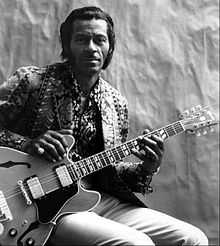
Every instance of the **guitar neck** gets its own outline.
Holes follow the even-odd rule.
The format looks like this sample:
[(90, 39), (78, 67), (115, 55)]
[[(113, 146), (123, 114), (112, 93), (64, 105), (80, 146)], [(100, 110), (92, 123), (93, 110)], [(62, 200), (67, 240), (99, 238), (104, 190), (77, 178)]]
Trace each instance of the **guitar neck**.
[[(101, 152), (79, 161), (73, 163), (66, 166), (73, 180), (76, 181), (92, 173), (102, 169), (115, 163), (132, 154), (132, 149), (136, 148), (137, 149), (139, 148), (137, 138), (131, 140), (110, 149)], [(181, 121), (176, 121), (178, 122), (173, 123), (161, 128), (144, 135), (142, 135), (143, 137), (148, 136), (155, 134), (159, 136), (165, 140), (180, 133), (185, 131), (184, 127)]]

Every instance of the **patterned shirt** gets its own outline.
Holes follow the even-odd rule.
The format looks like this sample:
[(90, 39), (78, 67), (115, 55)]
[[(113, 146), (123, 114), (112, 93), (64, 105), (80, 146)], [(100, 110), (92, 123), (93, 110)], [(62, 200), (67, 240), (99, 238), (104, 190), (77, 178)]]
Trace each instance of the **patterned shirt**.
[[(73, 134), (76, 139), (76, 146), (75, 150), (82, 158), (98, 152), (105, 148), (112, 147), (125, 141), (128, 129), (127, 120), (127, 109), (126, 102), (117, 91), (101, 78), (100, 78), (92, 89), (86, 103), (86, 107), (82, 114), (80, 109), (82, 93), (68, 63), (62, 63), (60, 64), (53, 64), (46, 68), (40, 68), (31, 66), (18, 69), (13, 76), (0, 86), (0, 145), (21, 149), (22, 144), (28, 138), (32, 138), (49, 129), (57, 130), (62, 128), (66, 129), (73, 128)], [(122, 191), (127, 190), (144, 193), (151, 191), (150, 183), (152, 176), (145, 172), (141, 162), (137, 163), (120, 162), (114, 168), (117, 173), (127, 185), (127, 188), (119, 182), (118, 185), (111, 185), (107, 189), (114, 190), (115, 194), (120, 193), (120, 188)], [(117, 178), (110, 169), (103, 173), (102, 186), (104, 190), (104, 181), (106, 181), (107, 173), (112, 173), (109, 177), (109, 182), (118, 182)]]

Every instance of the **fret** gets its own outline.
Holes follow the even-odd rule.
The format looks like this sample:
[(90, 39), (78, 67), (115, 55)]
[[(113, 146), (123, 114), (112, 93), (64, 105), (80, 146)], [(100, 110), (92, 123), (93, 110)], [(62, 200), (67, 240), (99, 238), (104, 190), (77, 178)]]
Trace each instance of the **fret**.
[(102, 152), (101, 153), (101, 154), (103, 158), (104, 162), (104, 166), (108, 166), (111, 162), (107, 155), (106, 151)]
[[(72, 179), (74, 181), (78, 180), (83, 177), (87, 175), (103, 168), (123, 159), (124, 157), (129, 156), (134, 148), (138, 150), (140, 149), (137, 138), (117, 146), (111, 149), (106, 150), (79, 161), (77, 163), (76, 161), (74, 165), (68, 165), (67, 168), (70, 169), (69, 172)], [(159, 136), (164, 140), (185, 130), (184, 129), (184, 128), (181, 121), (179, 121), (174, 123), (147, 134), (143, 135), (143, 137), (148, 136), (155, 134)]]
[(90, 156), (86, 161), (86, 166), (88, 170), (88, 174), (89, 173), (95, 172), (93, 171), (95, 170), (93, 165), (92, 164), (91, 158), (92, 159)]
[(83, 175), (79, 167), (76, 167), (74, 166), (75, 171), (77, 175), (78, 179), (82, 177)]
[(112, 150), (108, 150), (107, 152), (106, 150), (106, 153), (108, 157), (108, 159), (109, 159), (111, 163), (115, 162), (114, 154), (113, 154)]
[(83, 176), (85, 176), (90, 173), (88, 172), (87, 171), (87, 170), (85, 166), (82, 166), (81, 169), (83, 172)]
[(83, 162), (88, 174), (92, 173), (91, 172), (90, 165), (89, 166), (90, 160), (88, 159), (84, 159)]
[(92, 173), (93, 172), (96, 170), (94, 167), (92, 163), (91, 156), (89, 159), (88, 157), (87, 164), (89, 171), (90, 172)]
[(77, 173), (76, 173), (74, 168), (72, 164), (71, 165), (67, 165), (67, 169), (69, 169), (69, 172), (73, 180), (76, 181), (78, 178)]
[(174, 127), (172, 126), (174, 125), (170, 125), (166, 127), (166, 130), (169, 136), (177, 135), (176, 134), (176, 132)]
[(89, 157), (90, 162), (93, 167), (94, 170), (98, 170), (98, 165), (97, 167), (96, 161), (94, 157), (95, 156), (90, 156), (92, 157)]
[(79, 168), (82, 172), (83, 176), (87, 176), (85, 175), (89, 174), (89, 168), (88, 171), (86, 167), (87, 167), (86, 163), (87, 165), (87, 160), (81, 160), (83, 161), (79, 161)]
[(128, 146), (130, 150), (134, 149), (134, 148), (138, 150), (139, 148), (139, 146), (137, 140), (134, 140), (129, 142), (128, 141), (127, 146)]
[(94, 158), (94, 162), (96, 163), (97, 169), (101, 169), (102, 168), (102, 164), (99, 158), (98, 159), (98, 155), (95, 155)]
[(123, 144), (121, 147), (121, 149), (125, 157), (129, 155), (131, 154), (129, 153), (131, 153), (129, 148), (128, 148), (127, 144)]
[(116, 147), (117, 151), (118, 155), (119, 154), (120, 159), (124, 158), (125, 157), (124, 153), (121, 148), (121, 146), (118, 146)]
[(120, 148), (118, 146), (114, 148), (115, 159), (118, 160), (120, 160), (124, 157), (122, 156), (121, 158), (120, 153), (118, 149)]
[(108, 165), (106, 161), (105, 162), (104, 152), (101, 152), (99, 155), (99, 159), (102, 166), (103, 167), (107, 166)]
[(174, 125), (177, 133), (180, 133), (184, 131), (184, 129), (180, 121), (176, 122), (175, 121)]
[(162, 128), (160, 129), (155, 133), (164, 140), (168, 138), (169, 136), (168, 132), (167, 132), (166, 128)]

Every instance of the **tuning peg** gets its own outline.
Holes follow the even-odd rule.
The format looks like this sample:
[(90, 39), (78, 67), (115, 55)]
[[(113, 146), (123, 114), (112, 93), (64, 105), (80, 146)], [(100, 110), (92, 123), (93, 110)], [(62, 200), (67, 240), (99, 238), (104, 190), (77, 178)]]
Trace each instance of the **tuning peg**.
[(182, 112), (179, 116), (180, 120), (181, 119), (187, 118), (190, 114), (189, 110), (186, 110)]
[(186, 133), (190, 135), (193, 135), (197, 132), (191, 129), (190, 130), (188, 129), (187, 128)]
[(195, 113), (196, 112), (196, 108), (194, 107), (193, 106), (190, 110), (191, 113)]
[(208, 133), (206, 129), (203, 129), (202, 131), (202, 135), (206, 135)]
[(213, 126), (210, 126), (209, 129), (210, 132), (214, 132), (215, 130)]
[(197, 105), (196, 107), (195, 105), (195, 110), (197, 111), (201, 111), (202, 108), (201, 105)]
[(197, 137), (200, 137), (201, 136), (201, 132), (199, 131), (197, 131), (196, 134)]

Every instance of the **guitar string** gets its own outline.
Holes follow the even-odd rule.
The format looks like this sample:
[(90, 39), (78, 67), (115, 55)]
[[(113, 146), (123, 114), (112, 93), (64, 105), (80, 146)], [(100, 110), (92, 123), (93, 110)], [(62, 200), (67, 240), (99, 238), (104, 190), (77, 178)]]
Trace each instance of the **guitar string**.
[[(113, 155), (117, 153), (122, 160), (125, 156), (124, 151), (120, 149), (120, 147), (126, 144), (128, 145), (128, 144), (133, 142), (138, 139), (137, 138), (127, 142), (124, 144), (117, 146), (114, 148), (110, 150), (104, 151), (95, 155), (80, 161), (73, 163), (72, 163), (69, 165), (67, 165), (67, 169), (69, 167), (74, 167), (74, 171), (77, 171), (78, 174), (78, 170), (82, 170), (82, 168), (85, 168), (88, 172), (88, 173), (81, 175), (82, 172), (83, 174), (83, 171), (81, 172), (80, 173), (81, 177), (77, 177), (77, 179), (76, 180), (72, 180), (75, 182), (80, 179), (90, 174), (89, 169), (90, 171), (88, 163), (86, 161), (86, 159), (96, 158), (94, 157), (100, 154), (107, 154), (107, 151), (111, 151), (113, 154)], [(42, 179), (42, 182), (39, 183), (42, 184), (42, 185), (51, 183), (52, 181), (57, 180), (57, 175), (56, 177), (54, 173), (52, 173), (39, 179), (41, 181)], [(18, 186), (18, 192), (17, 192), (6, 198), (7, 199), (14, 195), (22, 193)], [(87, 164), (80, 165), (77, 165), (77, 169), (75, 164), (80, 163), (80, 162), (83, 163), (83, 162)], [(47, 179), (44, 183), (43, 180), (49, 177), (54, 177), (51, 179)], [(109, 160), (109, 156), (108, 156), (101, 158), (104, 159)], [(168, 127), (179, 122), (176, 122), (172, 124), (167, 126)], [(153, 132), (149, 133), (143, 136), (153, 134)], [(121, 154), (118, 154), (121, 150), (122, 156), (121, 158), (120, 155)], [(99, 169), (95, 168), (92, 170), (98, 171)], [(28, 185), (25, 185), (24, 186), (27, 190), (28, 186), (27, 188)], [(101, 168), (103, 168), (106, 166), (102, 166), (101, 164)], [(154, 132), (158, 132), (159, 130), (154, 131)], [(120, 160), (115, 160), (115, 162), (119, 161)], [(75, 173), (73, 174), (76, 176)], [(163, 127), (162, 129), (164, 129)], [(58, 188), (60, 188), (59, 186)]]
[[(105, 154), (109, 151), (117, 153), (119, 148), (137, 140), (137, 138), (136, 138), (134, 139), (133, 139), (113, 148), (113, 149), (103, 151), (92, 156), (82, 160), (74, 163), (72, 163), (66, 167), (74, 167), (75, 170), (79, 169), (79, 171), (82, 167), (82, 166), (77, 166), (77, 168), (76, 169), (75, 164), (85, 162), (86, 160), (87, 159), (95, 158), (95, 155), (97, 158), (97, 155)], [(55, 174), (51, 172), (47, 175), (40, 178), (39, 180), (43, 180), (46, 179), (46, 181), (44, 182), (39, 183), (43, 185), (45, 184), (48, 184), (56, 179), (57, 181), (57, 176), (55, 176)], [(146, 134), (142, 135), (143, 136), (147, 136), (155, 133), (159, 133), (159, 131), (167, 129), (170, 127), (173, 127), (174, 124), (184, 121), (185, 120), (179, 120), (179, 121), (172, 123), (166, 126)], [(19, 190), (20, 191), (11, 194), (8, 196), (6, 196), (6, 199), (8, 199), (15, 195), (20, 194), (22, 193), (19, 188), (19, 187), (15, 190)], [(83, 175), (80, 177), (78, 177), (78, 180), (90, 174), (91, 173), (87, 173), (89, 174)], [(88, 165), (83, 165), (83, 168), (84, 167), (88, 167), (88, 169), (89, 169)], [(12, 191), (9, 190), (5, 192), (8, 193), (6, 192), (10, 193)], [(27, 190), (27, 185), (24, 184), (24, 186)], [(106, 159), (109, 159), (108, 155), (107, 157), (106, 155)], [(209, 108), (209, 106), (207, 106), (204, 108)], [(123, 151), (122, 149), (122, 154), (124, 154)], [(105, 161), (105, 157), (101, 159), (104, 159)], [(194, 125), (193, 123), (190, 125)], [(94, 170), (96, 171), (100, 170), (98, 169), (99, 170)], [(13, 189), (13, 192), (15, 191)], [(193, 119), (192, 117), (191, 120)], [(124, 158), (123, 156), (122, 159)], [(198, 117), (197, 115), (196, 117)], [(117, 147), (117, 151), (116, 149)], [(51, 180), (50, 178), (51, 176)]]
[[(101, 160), (103, 159), (104, 161), (107, 160), (110, 162), (109, 157), (106, 153), (111, 151), (114, 156), (117, 152), (120, 158), (115, 160), (114, 162), (116, 162), (122, 159), (126, 156), (131, 154), (131, 152), (128, 146), (127, 147), (125, 151), (128, 151), (128, 154), (125, 154), (123, 149), (121, 147), (127, 145), (132, 144), (136, 141), (138, 137), (120, 145), (115, 147), (112, 149), (106, 150), (89, 157), (80, 161), (67, 165), (67, 169), (69, 167), (73, 167), (74, 171), (75, 171), (82, 170), (83, 167), (88, 167), (87, 171), (89, 168), (87, 163), (83, 165), (75, 165), (82, 163), (87, 161), (85, 160), (91, 159), (96, 157)], [(49, 184), (58, 179), (56, 175), (54, 175), (56, 174), (51, 172), (49, 175), (41, 177), (39, 180), (42, 185)], [(22, 194), (22, 191), (17, 186), (16, 192), (9, 195), (8, 195), (6, 199), (8, 199), (18, 194)], [(164, 127), (143, 135), (141, 136), (147, 136), (152, 134), (157, 133), (162, 129), (166, 128), (165, 127)], [(81, 175), (84, 171), (80, 172), (80, 176), (82, 177), (77, 177), (77, 179), (72, 181), (76, 181), (90, 174), (91, 173), (86, 173), (86, 175)], [(97, 170), (94, 171), (96, 171), (109, 165), (111, 164), (107, 162), (106, 161), (107, 165), (105, 165), (101, 164), (101, 168), (93, 168)], [(168, 128), (181, 121), (179, 121), (173, 123), (166, 126), (167, 129)], [(27, 184), (24, 183), (24, 188), (29, 189)], [(102, 158), (97, 157), (101, 154)], [(42, 180), (46, 179), (46, 181), (45, 182)], [(137, 146), (132, 146), (132, 148), (133, 148)], [(63, 188), (59, 186), (58, 188)], [(122, 156), (121, 158), (120, 156), (121, 154)], [(48, 178), (51, 177), (50, 179)]]
[[(70, 168), (73, 167), (77, 172), (78, 174), (78, 170), (82, 169), (82, 165), (76, 165), (77, 164), (84, 162), (88, 159), (94, 158), (99, 156), (100, 155), (106, 154), (109, 151), (113, 152), (113, 154), (117, 153), (121, 153), (119, 152), (120, 150), (123, 157), (120, 159), (123, 159), (126, 155), (125, 156), (123, 149), (122, 151), (122, 146), (124, 146), (134, 142), (137, 141), (138, 136), (137, 138), (130, 140), (125, 143), (115, 147), (112, 149), (103, 151), (92, 156), (77, 162), (67, 165), (67, 169), (69, 166)], [(47, 184), (49, 185), (51, 183), (55, 180), (57, 180), (57, 177), (54, 172), (52, 172), (47, 175), (40, 178), (39, 178), (40, 184), (44, 185)], [(168, 125), (167, 126), (151, 132), (143, 135), (141, 136), (147, 136), (152, 134), (157, 133), (162, 129), (167, 128), (167, 129), (177, 123), (183, 121), (181, 120)], [(16, 192), (9, 195), (8, 195), (6, 199), (8, 199), (18, 194), (20, 194), (22, 193), (19, 187), (17, 187), (18, 193), (16, 190)], [(91, 173), (89, 173), (85, 175), (81, 175), (81, 177), (77, 177), (78, 179), (78, 180), (86, 176), (90, 174)], [(108, 160), (109, 158), (107, 155), (106, 157), (102, 157), (101, 159)], [(24, 187), (27, 189), (28, 189), (28, 185), (24, 183)], [(88, 163), (87, 165), (83, 165), (84, 167), (88, 167)], [(104, 166), (100, 167), (102, 168), (106, 167)], [(118, 161), (120, 160), (116, 160), (114, 161)], [(98, 169), (99, 170), (94, 170), (96, 171), (100, 170)], [(73, 180), (76, 181), (78, 181), (77, 180)], [(9, 190), (8, 193), (10, 192)]]
[[(117, 147), (120, 147), (123, 145), (117, 146), (110, 151), (119, 153), (121, 152), (123, 156), (125, 155), (123, 150), (120, 148), (119, 148), (119, 152), (117, 151), (116, 150)], [(6, 200), (12, 197), (23, 193), (22, 192), (18, 187), (18, 192), (16, 192), (10, 196), (9, 196), (5, 198)], [(45, 182), (41, 183), (42, 185), (47, 183), (47, 184), (51, 183), (51, 181), (57, 180), (57, 176), (53, 173), (54, 178), (49, 180), (49, 179)], [(90, 174), (90, 173), (85, 174), (87, 175), (82, 175), (81, 177), (77, 177), (77, 179), (72, 181), (76, 182), (75, 183), (82, 178)], [(69, 164), (68, 167), (72, 167), (75, 168), (75, 165), (73, 164), (80, 163), (80, 161), (78, 162)], [(6, 203), (3, 207), (1, 203), (0, 205), (1, 209), (8, 208), (8, 206)], [(129, 143), (134, 141), (134, 139), (124, 143), (128, 145)], [(94, 157), (102, 153), (99, 153), (97, 154), (90, 157)], [(28, 188), (26, 184), (25, 183), (24, 186), (27, 190)], [(103, 151), (103, 154), (106, 154), (107, 152), (108, 151)], [(105, 166), (112, 165), (113, 165), (113, 163), (109, 164)], [(110, 157), (106, 156), (107, 158), (106, 157), (107, 161), (109, 158)], [(57, 189), (61, 188), (63, 187), (58, 186)], [(149, 134), (144, 134), (146, 135), (151, 134), (153, 133), (147, 133)], [(79, 165), (78, 169), (82, 168)], [(46, 176), (44, 177), (42, 177), (41, 180), (44, 178), (46, 178)], [(100, 167), (102, 168), (106, 167), (104, 166)], [(96, 171), (100, 170), (98, 169), (94, 170)], [(129, 153), (130, 155), (130, 151), (129, 149)], [(89, 165), (85, 165), (83, 166), (87, 166)], [(102, 158), (105, 159), (105, 157)], [(123, 159), (123, 158), (124, 157), (120, 158)], [(115, 162), (117, 162), (116, 159)], [(49, 176), (48, 174), (47, 176)], [(219, 124), (219, 121), (218, 122)]]
[[(104, 156), (107, 152), (111, 151), (114, 154), (122, 155), (119, 160), (115, 160), (115, 162), (118, 161), (126, 156), (123, 149), (122, 150), (122, 146), (128, 145), (128, 144), (133, 142), (138, 139), (136, 138), (134, 139), (129, 141), (125, 143), (115, 147), (114, 148), (110, 150), (106, 150), (89, 157), (80, 161), (78, 161), (74, 163), (68, 164), (67, 167), (72, 168), (77, 171), (77, 173), (81, 173), (80, 174), (81, 177), (76, 177), (79, 179), (78, 180), (86, 176), (90, 174), (90, 173), (85, 175), (81, 175), (82, 172), (79, 172), (76, 170), (79, 170), (83, 167), (81, 166), (88, 167), (88, 163), (87, 165), (79, 165), (77, 164), (82, 163), (89, 159), (98, 157), (97, 158), (101, 164), (100, 163), (101, 167), (100, 169), (106, 167), (102, 164), (101, 158), (102, 159), (104, 160), (104, 163), (109, 163), (105, 160), (109, 160), (109, 158), (108, 156)], [(57, 177), (54, 172), (52, 172), (47, 175), (40, 178), (40, 179), (38, 180), (43, 181), (39, 183), (43, 185), (48, 184), (48, 185), (51, 183), (55, 180), (57, 180)], [(12, 194), (8, 194), (13, 190), (10, 190), (6, 191), (6, 199), (8, 199), (18, 194), (22, 194), (22, 192), (18, 186)], [(28, 189), (28, 185), (24, 183), (24, 187), (27, 189)], [(99, 169), (98, 169), (94, 171), (98, 171)], [(77, 180), (73, 180), (76, 181), (78, 181)], [(149, 134), (144, 134), (147, 135)]]
[[(85, 159), (72, 163), (66, 165), (68, 169), (69, 168), (73, 168), (75, 172), (75, 170), (79, 170), (83, 167), (87, 167), (90, 165), (86, 160), (97, 157), (98, 158), (99, 158), (99, 162), (101, 166), (101, 168), (94, 168), (95, 171), (97, 171), (111, 164), (104, 166), (100, 160), (101, 159), (109, 160), (109, 157), (107, 156), (103, 156), (104, 152), (101, 152), (89, 157)], [(53, 181), (58, 179), (57, 178), (56, 173), (52, 172), (48, 175), (44, 176), (39, 179), (41, 181), (42, 179), (43, 182), (39, 182), (43, 185), (48, 184)], [(113, 161), (115, 162), (119, 161), (125, 157), (124, 151), (122, 149), (118, 148), (118, 150), (116, 150), (112, 149), (111, 152), (116, 155), (121, 156), (120, 159)], [(9, 194), (12, 190), (10, 190), (6, 191), (7, 196), (6, 199), (10, 198), (15, 195), (19, 193), (19, 194), (23, 192), (21, 192), (19, 187), (17, 187), (16, 190), (20, 191), (15, 193)], [(78, 176), (76, 180), (72, 180), (75, 181), (79, 180), (82, 178), (90, 174), (90, 173), (85, 174), (87, 175), (81, 175), (79, 178)], [(86, 164), (82, 165), (77, 165), (81, 162), (81, 163), (85, 162), (84, 163), (86, 162)], [(24, 187), (27, 188), (28, 186), (28, 185), (24, 183)], [(98, 155), (102, 155), (102, 158), (100, 157), (98, 157)], [(43, 180), (46, 180), (45, 183)], [(118, 145), (116, 148), (119, 147)], [(107, 163), (107, 161), (104, 162)], [(88, 167), (87, 171), (89, 169)], [(79, 173), (78, 171), (77, 173)], [(80, 173), (82, 173), (81, 171)], [(49, 180), (48, 178), (49, 176)]]

